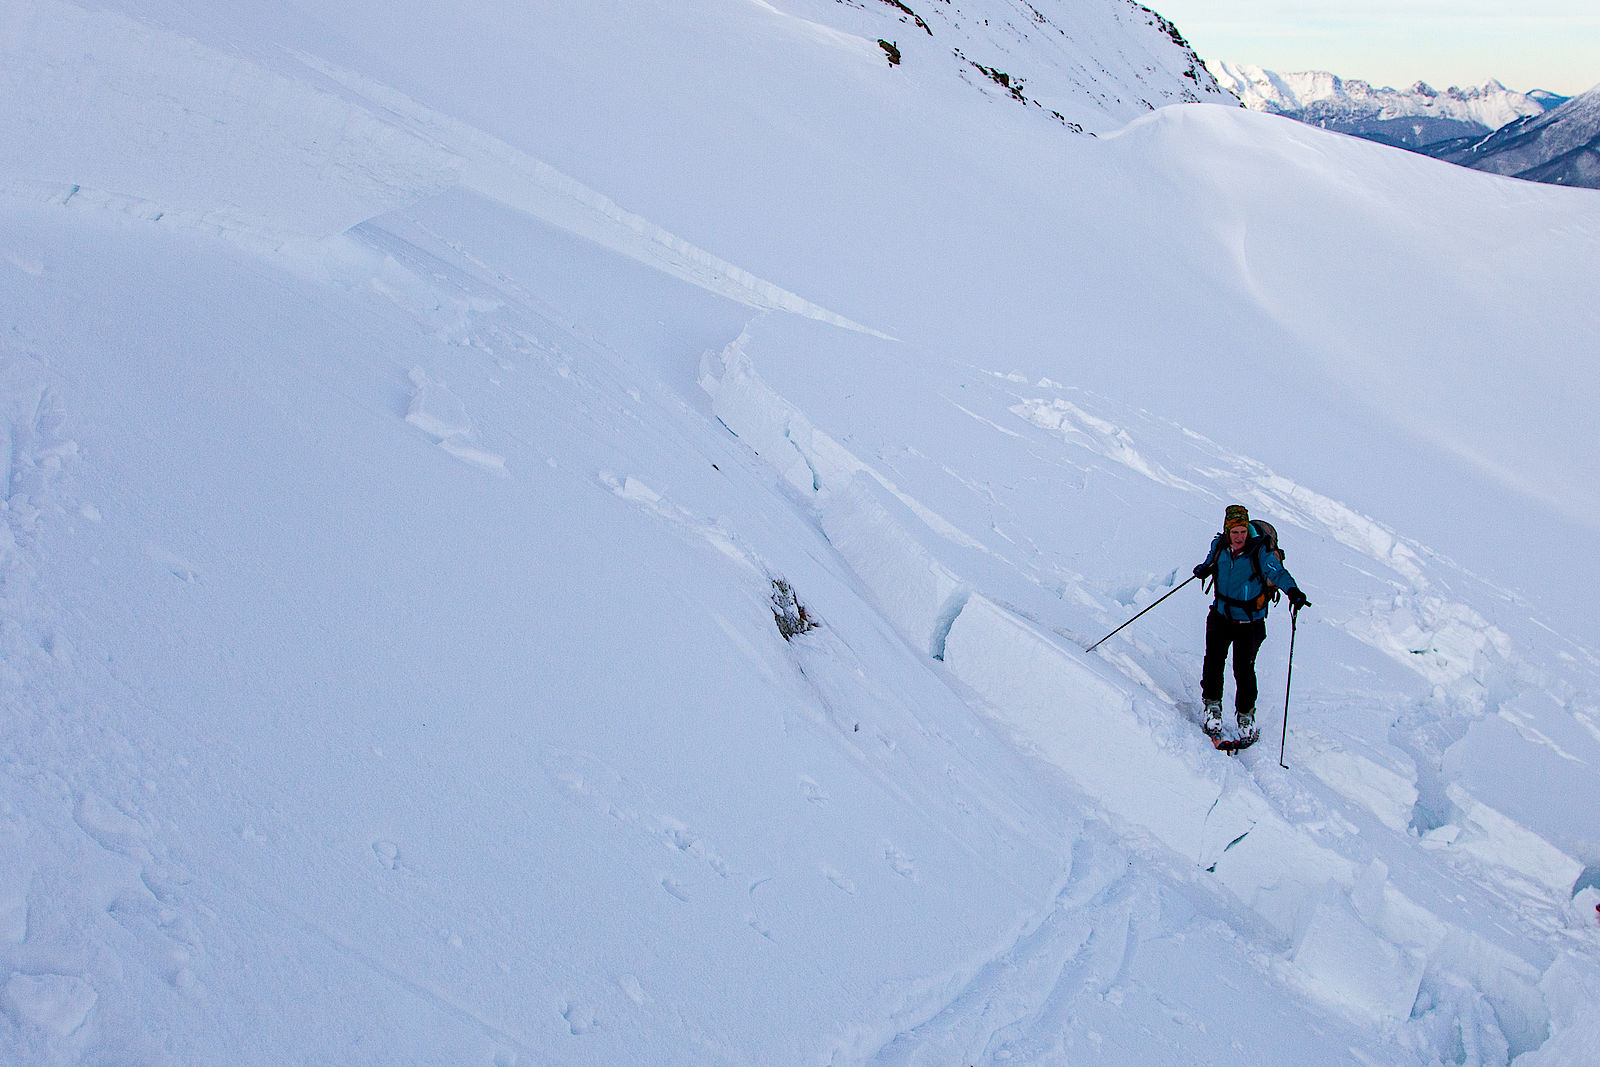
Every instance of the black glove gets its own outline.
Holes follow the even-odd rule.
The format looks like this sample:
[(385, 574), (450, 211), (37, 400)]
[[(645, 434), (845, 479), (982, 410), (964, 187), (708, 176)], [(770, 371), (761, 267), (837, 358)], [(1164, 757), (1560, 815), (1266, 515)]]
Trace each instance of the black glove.
[(1310, 606), (1311, 603), (1304, 593), (1298, 587), (1287, 589), (1286, 594), (1293, 608), (1297, 611), (1300, 609)]
[(1205, 579), (1212, 571), (1211, 565), (1203, 563), (1196, 566), (1193, 570), (1193, 574), (1195, 578)]

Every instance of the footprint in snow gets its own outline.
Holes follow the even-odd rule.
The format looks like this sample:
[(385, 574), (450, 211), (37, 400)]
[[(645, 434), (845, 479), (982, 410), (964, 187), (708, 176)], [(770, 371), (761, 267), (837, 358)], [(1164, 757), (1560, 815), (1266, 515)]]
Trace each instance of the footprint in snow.
[(751, 913), (746, 916), (746, 922), (749, 927), (763, 938), (771, 942), (777, 942), (770, 928), (764, 925), (756, 914)]
[(828, 802), (831, 798), (818, 782), (808, 776), (803, 776), (800, 780), (800, 786), (803, 794), (808, 801), (815, 804), (822, 804)]
[(150, 542), (146, 547), (146, 551), (150, 558), (170, 573), (174, 577), (187, 585), (200, 581), (200, 574), (197, 568), (184, 558)]
[(394, 841), (380, 840), (373, 843), (371, 847), (380, 864), (387, 870), (395, 871), (400, 869), (401, 863), (398, 845)]
[(821, 873), (837, 888), (853, 897), (857, 895), (857, 888), (853, 881), (834, 868), (824, 866)]
[(897, 874), (913, 882), (918, 882), (918, 873), (916, 867), (909, 858), (892, 844), (885, 845), (884, 856), (886, 861)]
[(81, 977), (59, 974), (28, 975), (15, 973), (4, 988), (3, 1005), (6, 1013), (21, 1025), (30, 1025), (62, 1037), (69, 1037), (83, 1026), (98, 1000), (93, 987)]
[(626, 996), (637, 1005), (643, 1006), (648, 999), (639, 980), (633, 974), (624, 974), (618, 978), (618, 985)]
[(25, 894), (19, 891), (0, 891), (0, 942), (19, 945), (25, 941), (27, 936), (28, 903)]
[(594, 1010), (584, 1003), (563, 1003), (561, 1014), (568, 1024), (570, 1032), (575, 1036), (583, 1035), (598, 1026)]
[(657, 816), (662, 833), (673, 847), (683, 853), (694, 856), (704, 862), (718, 875), (725, 878), (731, 874), (729, 865), (701, 838), (696, 835), (684, 824), (668, 817)]
[(151, 858), (144, 846), (148, 836), (142, 824), (132, 816), (92, 793), (86, 793), (78, 801), (74, 810), (74, 819), (82, 830), (101, 847), (143, 861), (147, 861)]
[(686, 889), (679, 883), (675, 880), (669, 877), (665, 877), (661, 881), (662, 888), (671, 896), (683, 902), (688, 902), (690, 898)]
[(20, 945), (26, 941), (28, 932), (28, 895), (35, 873), (35, 869), (21, 858), (25, 856), (26, 836), (20, 832), (13, 832), (10, 827), (0, 825), (0, 855), (15, 857), (8, 862), (0, 865), (0, 944)]

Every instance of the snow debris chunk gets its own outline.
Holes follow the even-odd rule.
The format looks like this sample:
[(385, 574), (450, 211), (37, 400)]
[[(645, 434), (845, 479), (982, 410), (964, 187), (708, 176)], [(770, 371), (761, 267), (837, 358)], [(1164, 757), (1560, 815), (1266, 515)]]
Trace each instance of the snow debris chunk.
[(507, 474), (505, 457), (475, 447), (467, 441), (473, 430), (472, 422), (462, 401), (442, 383), (432, 380), (421, 367), (414, 367), (409, 376), (414, 389), (405, 421), (432, 437), (443, 451), (461, 461), (497, 474)]
[(1010, 409), (1012, 413), (1038, 427), (1059, 434), (1067, 443), (1078, 445), (1103, 458), (1120, 464), (1164, 486), (1192, 491), (1198, 487), (1167, 470), (1162, 464), (1149, 459), (1135, 446), (1131, 437), (1124, 429), (1108, 421), (1092, 415), (1063, 398), (1036, 398), (1023, 401)]
[(506, 473), (506, 462), (504, 457), (466, 445), (457, 438), (451, 437), (440, 442), (440, 449), (462, 461), (496, 473)]
[(409, 376), (414, 388), (406, 421), (441, 441), (469, 433), (473, 427), (461, 400), (443, 384), (432, 380), (419, 366), (411, 371)]
[(1567, 1065), (1600, 1063), (1600, 965), (1590, 958), (1568, 953), (1557, 959), (1546, 972), (1539, 986), (1550, 1011), (1551, 1037), (1542, 1045), (1516, 1059), (1517, 1067), (1563, 1067)]
[(1600, 889), (1590, 885), (1574, 894), (1568, 910), (1568, 925), (1574, 929), (1586, 932), (1596, 943), (1600, 945)]
[(1482, 679), (1510, 656), (1510, 638), (1471, 608), (1428, 593), (1410, 592), (1371, 602), (1364, 613), (1350, 620), (1347, 630), (1353, 636), (1415, 670), (1433, 684), (1460, 691), (1465, 699), (1481, 698)]

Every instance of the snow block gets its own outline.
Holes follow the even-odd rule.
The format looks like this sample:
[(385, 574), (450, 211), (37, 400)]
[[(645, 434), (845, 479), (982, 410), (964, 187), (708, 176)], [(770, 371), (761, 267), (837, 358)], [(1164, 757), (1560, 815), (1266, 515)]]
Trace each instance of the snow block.
[(1403, 833), (1408, 832), (1418, 796), (1415, 768), (1408, 757), (1391, 748), (1372, 748), (1362, 752), (1358, 738), (1343, 738), (1336, 744), (1305, 728), (1296, 728), (1296, 762), (1339, 794), (1370, 811), (1387, 827)]
[(1423, 978), (1425, 961), (1372, 931), (1361, 919), (1349, 895), (1330, 882), (1320, 896), (1308, 902), (1308, 912), (1292, 956), (1302, 980), (1326, 998), (1379, 1020), (1397, 1021), (1409, 1018)]
[(705, 352), (701, 362), (699, 384), (712, 400), (712, 410), (718, 419), (780, 474), (784, 481), (807, 494), (824, 488), (824, 478), (800, 446), (812, 444), (817, 434), (805, 416), (774, 391), (757, 374), (745, 350), (751, 339), (748, 329), (719, 353)]
[(402, 129), (427, 129), (429, 146), (443, 155), (452, 182), (481, 197), (575, 235), (664, 274), (755, 309), (785, 312), (889, 340), (888, 336), (832, 312), (693, 245), (544, 162), (468, 124), (428, 108), (394, 88), (303, 52), (295, 58), (369, 103), (382, 116), (400, 116)]
[(1185, 763), (1180, 754), (1162, 746), (1135, 714), (1133, 699), (1124, 687), (1108, 679), (1009, 612), (981, 596), (973, 595), (950, 629), (945, 646), (945, 663), (955, 676), (986, 699), (999, 717), (1112, 811), (1149, 828), (1170, 845), (1192, 856), (1204, 836), (1206, 817), (1218, 797), (1219, 785)]
[(951, 626), (945, 645), (945, 666), (990, 705), (994, 715), (1016, 732), (1021, 741), (1058, 766), (1112, 814), (1142, 828), (1208, 872), (1285, 936), (1293, 935), (1305, 901), (1328, 881), (1352, 885), (1355, 877), (1349, 861), (1321, 847), (1273, 811), (1259, 793), (1186, 724), (1174, 723), (1171, 707), (1140, 706), (1119, 678), (1101, 676), (1098, 665), (1059, 645), (1010, 612), (974, 593)]
[(445, 385), (431, 380), (421, 368), (415, 368), (409, 373), (414, 389), (405, 421), (441, 441), (470, 433), (472, 426), (463, 404)]
[(877, 482), (865, 473), (856, 475), (843, 491), (831, 495), (822, 509), (823, 529), (833, 546), (859, 576), (889, 620), (918, 647), (937, 660), (946, 656), (946, 636), (951, 624), (965, 607), (969, 593), (967, 585), (934, 558), (894, 517), (877, 495), (880, 491)]
[(418, 366), (409, 373), (414, 388), (406, 421), (434, 439), (443, 451), (461, 461), (500, 475), (507, 474), (504, 457), (479, 449), (468, 443), (472, 430), (472, 422), (462, 401), (442, 383), (433, 380)]
[(1529, 829), (1477, 799), (1458, 783), (1452, 783), (1447, 789), (1447, 796), (1460, 813), (1459, 819), (1463, 832), (1454, 843), (1455, 847), (1485, 862), (1507, 868), (1558, 893), (1570, 893), (1584, 866)]
[(459, 438), (453, 437), (441, 441), (438, 446), (448, 454), (464, 462), (498, 474), (506, 474), (506, 462), (504, 457), (464, 444)]
[[(1595, 768), (1600, 765), (1600, 738), (1581, 701), (1568, 703), (1545, 691), (1526, 689), (1499, 698), (1495, 713), (1472, 720), (1465, 733), (1444, 752), (1440, 762), (1441, 779), (1458, 785), (1472, 798), (1576, 861), (1591, 859), (1597, 836), (1591, 804), (1552, 803), (1552, 799), (1593, 795)], [(1559, 858), (1547, 877), (1558, 877), (1567, 864)], [(1536, 841), (1535, 850), (1545, 851)]]

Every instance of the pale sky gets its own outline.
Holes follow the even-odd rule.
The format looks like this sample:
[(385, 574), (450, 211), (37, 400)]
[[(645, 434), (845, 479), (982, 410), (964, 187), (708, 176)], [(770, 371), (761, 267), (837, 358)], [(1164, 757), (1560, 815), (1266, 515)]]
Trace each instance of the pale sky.
[(1172, 21), (1205, 60), (1252, 64), (1281, 72), (1320, 70), (1402, 89), (1421, 79), (1436, 88), (1477, 86), (1494, 77), (1514, 90), (1544, 89), (1571, 96), (1600, 85), (1600, 0), (1142, 0)]

